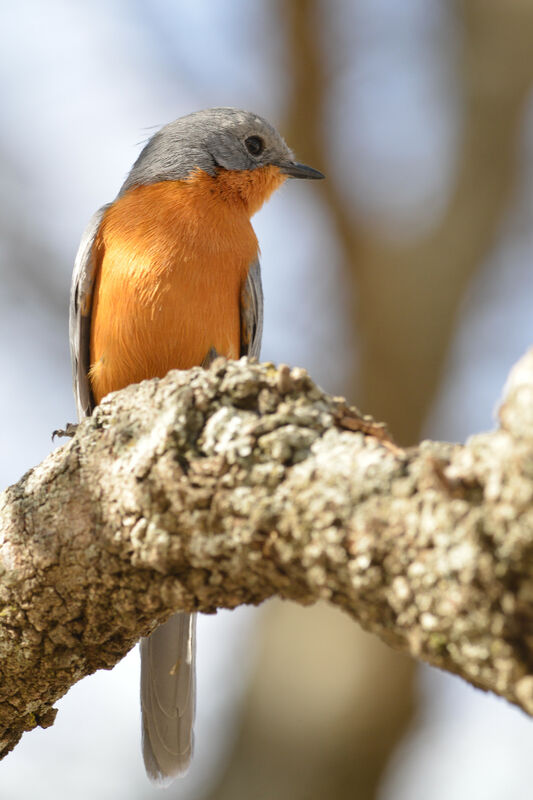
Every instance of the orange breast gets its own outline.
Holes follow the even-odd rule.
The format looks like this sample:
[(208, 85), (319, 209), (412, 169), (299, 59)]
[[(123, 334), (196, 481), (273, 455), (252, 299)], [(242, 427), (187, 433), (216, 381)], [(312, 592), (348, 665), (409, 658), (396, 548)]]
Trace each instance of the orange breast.
[(221, 355), (236, 359), (240, 352), (240, 292), (248, 270), (258, 253), (257, 240), (248, 217), (284, 178), (277, 173), (266, 173), (267, 168), (247, 173), (239, 173), (241, 183), (235, 180), (235, 173), (225, 173), (222, 180), (197, 172), (185, 181), (163, 182), (134, 188), (116, 201), (105, 214), (94, 244), (97, 267), (91, 322), (91, 386), (97, 403), (109, 392), (150, 377), (163, 376), (172, 368), (186, 369), (201, 363), (212, 346)]

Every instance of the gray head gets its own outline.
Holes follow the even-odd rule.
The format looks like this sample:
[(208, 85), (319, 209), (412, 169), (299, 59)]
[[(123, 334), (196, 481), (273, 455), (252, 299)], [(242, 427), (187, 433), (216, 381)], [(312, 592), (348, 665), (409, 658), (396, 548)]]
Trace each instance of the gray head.
[(219, 168), (229, 170), (252, 170), (262, 166), (275, 165), (287, 176), (305, 178), (324, 178), (320, 172), (294, 161), (293, 154), (277, 131), (264, 119), (253, 113), (231, 108), (214, 108), (191, 113), (165, 126), (148, 141), (133, 166), (122, 188), (121, 193), (136, 185), (153, 183), (166, 180), (178, 180), (186, 178), (192, 171), (198, 168), (214, 176)]

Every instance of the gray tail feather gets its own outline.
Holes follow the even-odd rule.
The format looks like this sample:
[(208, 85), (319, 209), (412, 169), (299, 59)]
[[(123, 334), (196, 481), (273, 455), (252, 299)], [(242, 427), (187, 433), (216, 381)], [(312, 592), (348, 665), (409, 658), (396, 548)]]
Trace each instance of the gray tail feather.
[(196, 614), (177, 613), (148, 637), (141, 640), (141, 694), (143, 759), (148, 777), (159, 784), (166, 784), (179, 774), (185, 772), (191, 760), (193, 748), (193, 727), (195, 712), (195, 640)]

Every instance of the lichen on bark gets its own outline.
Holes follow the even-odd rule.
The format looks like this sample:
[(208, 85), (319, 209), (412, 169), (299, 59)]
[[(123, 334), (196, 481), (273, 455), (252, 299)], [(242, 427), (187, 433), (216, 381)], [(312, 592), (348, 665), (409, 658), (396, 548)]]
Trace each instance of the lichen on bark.
[(76, 681), (99, 668), (110, 668), (145, 634), (177, 609), (207, 611), (262, 601), (273, 595), (307, 604), (323, 598), (340, 607), (393, 646), (495, 692), (533, 714), (532, 560), (533, 524), (533, 352), (515, 367), (508, 384), (497, 430), (472, 437), (465, 445), (428, 442), (404, 452), (389, 440), (384, 428), (318, 388), (302, 369), (217, 360), (209, 370), (196, 369), (145, 382), (109, 396), (79, 428), (76, 436), (0, 496), (0, 746), (3, 755), (15, 745), (24, 730), (53, 723), (53, 704)]

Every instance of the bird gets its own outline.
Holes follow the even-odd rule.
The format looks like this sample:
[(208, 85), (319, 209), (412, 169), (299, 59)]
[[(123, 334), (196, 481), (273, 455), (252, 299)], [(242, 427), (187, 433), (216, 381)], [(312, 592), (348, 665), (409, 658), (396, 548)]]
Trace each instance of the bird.
[[(263, 323), (263, 301), (258, 241), (249, 219), (287, 178), (322, 179), (323, 173), (298, 161), (275, 128), (256, 113), (223, 106), (194, 112), (163, 126), (145, 144), (114, 200), (100, 208), (91, 219), (81, 239), (72, 276), (69, 328), (74, 391), (79, 420), (89, 415), (108, 393), (152, 377), (163, 377), (170, 370), (209, 365), (218, 355), (234, 360), (246, 355), (259, 358)], [(141, 701), (143, 761), (150, 780), (165, 785), (187, 769), (192, 756), (195, 707), (195, 614), (177, 612), (141, 641)]]

